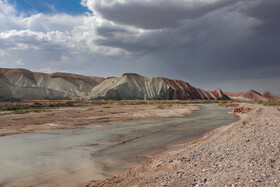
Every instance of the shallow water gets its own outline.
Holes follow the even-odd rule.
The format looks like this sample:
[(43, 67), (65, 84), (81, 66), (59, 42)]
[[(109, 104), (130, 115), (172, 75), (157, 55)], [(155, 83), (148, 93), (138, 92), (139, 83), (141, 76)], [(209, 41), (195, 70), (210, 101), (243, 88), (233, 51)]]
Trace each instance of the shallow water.
[(135, 156), (139, 155), (162, 148), (169, 144), (187, 140), (201, 135), (217, 127), (231, 123), (237, 120), (234, 116), (228, 113), (228, 109), (212, 105), (204, 105), (202, 109), (194, 112), (192, 116), (186, 117), (152, 119), (132, 121), (131, 122), (89, 126), (85, 128), (68, 130), (55, 130), (43, 131), (35, 133), (11, 136), (0, 138), (0, 185), (9, 186), (76, 186), (85, 183), (90, 180), (103, 177), (109, 172), (115, 171), (126, 167), (130, 164)]

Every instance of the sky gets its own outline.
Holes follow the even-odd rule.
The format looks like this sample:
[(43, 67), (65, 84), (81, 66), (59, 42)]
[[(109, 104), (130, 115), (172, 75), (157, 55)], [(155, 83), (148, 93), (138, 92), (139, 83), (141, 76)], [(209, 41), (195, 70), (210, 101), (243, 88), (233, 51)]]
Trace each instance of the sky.
[(225, 91), (236, 92), (245, 91), (252, 89), (261, 92), (268, 90), (275, 94), (280, 94), (280, 10), (280, 0), (274, 0), (39, 0), (0, 0), (0, 67), (9, 68), (23, 68), (38, 72), (67, 72), (99, 77), (120, 76), (124, 73), (131, 72), (150, 77), (165, 77), (183, 80), (197, 87), (208, 90), (212, 90), (218, 87)]

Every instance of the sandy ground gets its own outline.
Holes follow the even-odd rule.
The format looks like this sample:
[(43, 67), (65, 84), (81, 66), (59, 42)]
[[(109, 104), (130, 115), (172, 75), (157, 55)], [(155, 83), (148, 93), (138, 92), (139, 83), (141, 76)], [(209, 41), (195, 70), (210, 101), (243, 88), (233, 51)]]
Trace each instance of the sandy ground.
[(26, 133), (42, 130), (55, 129), (64, 129), (79, 128), (86, 125), (103, 124), (115, 122), (120, 121), (126, 121), (133, 120), (150, 118), (173, 117), (190, 115), (194, 110), (198, 110), (200, 107), (189, 105), (119, 105), (114, 105), (100, 105), (92, 106), (84, 108), (86, 110), (80, 110), (78, 107), (77, 110), (56, 110), (44, 112), (36, 113), (32, 112), (27, 114), (14, 114), (4, 115), (0, 116), (0, 137), (5, 136), (17, 134)]
[(244, 104), (233, 106), (233, 111), (239, 112), (235, 114), (240, 116), (240, 120), (232, 124), (217, 129), (208, 133), (201, 138), (187, 143), (180, 144), (170, 146), (167, 151), (160, 154), (149, 155), (139, 165), (134, 168), (103, 180), (93, 181), (86, 186), (170, 186), (174, 186), (178, 187), (183, 186), (231, 186), (280, 186), (280, 108), (274, 107), (266, 107), (258, 105)]

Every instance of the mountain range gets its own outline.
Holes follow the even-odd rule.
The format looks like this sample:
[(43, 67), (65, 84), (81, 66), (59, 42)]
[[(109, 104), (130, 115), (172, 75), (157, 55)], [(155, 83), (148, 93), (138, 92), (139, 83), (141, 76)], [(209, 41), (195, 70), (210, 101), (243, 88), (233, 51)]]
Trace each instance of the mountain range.
[(251, 89), (246, 92), (232, 93), (226, 93), (231, 99), (238, 100), (258, 101), (280, 101), (280, 97), (277, 96), (267, 91), (261, 94), (258, 92), (254, 90)]
[(265, 92), (261, 94), (253, 90), (250, 90), (244, 93), (225, 93), (219, 88), (213, 91), (208, 91), (195, 87), (184, 81), (180, 80), (170, 79), (163, 77), (156, 77), (150, 78), (133, 73), (126, 73), (119, 77), (111, 77), (105, 78), (88, 76), (66, 73), (54, 73), (50, 74), (34, 72), (24, 69), (12, 69), (0, 68), (0, 100), (83, 100), (98, 100), (102, 99), (107, 100), (133, 100), (137, 99), (142, 100), (172, 100), (176, 99), (181, 100), (191, 99), (212, 100), (227, 100), (231, 99), (257, 101), (261, 100), (265, 101), (278, 100), (280, 101), (280, 97), (274, 95), (269, 92)]
[(157, 100), (165, 99), (169, 100), (174, 99), (192, 99), (215, 100), (227, 100), (230, 98), (219, 88), (213, 91), (206, 91), (202, 89), (191, 86), (189, 83), (179, 80), (170, 79), (162, 77), (149, 78), (137, 74), (129, 73), (124, 74), (120, 77), (112, 77), (106, 78), (87, 76), (65, 73), (56, 73), (50, 74), (33, 72), (25, 69), (12, 69), (0, 68), (0, 100), (40, 100), (47, 99), (51, 100), (70, 99), (84, 99), (88, 100), (92, 99), (121, 100), (146, 99), (159, 99)]
[(45, 99), (55, 100), (64, 99), (74, 99), (86, 96), (91, 89), (99, 84), (105, 80), (105, 78), (93, 77), (64, 73), (55, 73), (51, 74), (39, 73), (34, 72), (24, 69), (8, 69), (0, 68), (0, 100), (29, 100), (36, 99), (40, 100)]

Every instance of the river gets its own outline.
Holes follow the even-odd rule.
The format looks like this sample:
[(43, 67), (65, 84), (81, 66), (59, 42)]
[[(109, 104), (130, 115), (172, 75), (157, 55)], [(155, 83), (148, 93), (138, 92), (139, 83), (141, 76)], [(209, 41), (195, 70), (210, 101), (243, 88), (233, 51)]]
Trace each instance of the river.
[(193, 138), (198, 137), (207, 132), (216, 128), (233, 122), (237, 120), (233, 115), (228, 114), (229, 110), (215, 105), (205, 104), (202, 109), (194, 112), (191, 116), (185, 117), (151, 119), (139, 120), (122, 123), (115, 123), (103, 125), (93, 125), (78, 129), (64, 130), (49, 130), (26, 134), (10, 136), (0, 138), (0, 186), (76, 186), (84, 184), (90, 180), (101, 178), (112, 172), (129, 167), (134, 164), (135, 156), (142, 155), (155, 150), (159, 150), (173, 143), (187, 141)]

